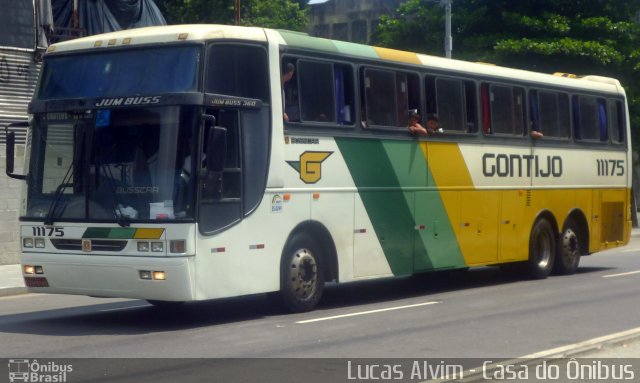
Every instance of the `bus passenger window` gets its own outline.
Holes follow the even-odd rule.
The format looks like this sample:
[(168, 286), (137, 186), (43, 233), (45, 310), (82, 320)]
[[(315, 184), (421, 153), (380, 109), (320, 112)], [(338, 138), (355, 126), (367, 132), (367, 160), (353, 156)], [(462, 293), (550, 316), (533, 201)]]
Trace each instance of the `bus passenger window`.
[(539, 124), (539, 128), (545, 137), (567, 138), (569, 135), (570, 124), (569, 117), (569, 112), (568, 95), (552, 92), (538, 91)]
[(616, 100), (608, 100), (609, 120), (609, 129), (611, 136), (611, 141), (614, 143), (625, 143), (625, 137), (624, 114), (621, 102)]
[(598, 141), (608, 141), (607, 122), (605, 100), (589, 96), (574, 96), (574, 117), (576, 121), (575, 125), (576, 129), (576, 138), (581, 140)]
[(390, 96), (396, 94), (395, 76), (395, 72), (389, 71), (366, 69), (364, 72), (364, 76), (363, 80), (365, 91), (367, 126), (399, 126), (396, 98)]
[(437, 114), (439, 122), (439, 126), (445, 131), (456, 131), (467, 132), (465, 113), (465, 100), (464, 102), (465, 91), (461, 80), (438, 78), (436, 82)]
[(477, 130), (476, 111), (476, 87), (475, 82), (471, 81), (449, 78), (438, 78), (431, 76), (427, 76), (425, 81), (426, 95), (426, 106), (427, 114), (438, 117), (440, 128), (445, 132), (456, 132), (473, 133)]
[(489, 101), (491, 134), (497, 134), (522, 136), (524, 133), (524, 123), (525, 119), (524, 106), (524, 89), (517, 87), (492, 85), (487, 88), (483, 88), (483, 112), (487, 97)]
[(301, 121), (326, 122), (336, 122), (336, 109), (333, 65), (329, 63), (325, 63), (299, 60), (298, 63), (298, 79), (300, 95), (301, 116)]

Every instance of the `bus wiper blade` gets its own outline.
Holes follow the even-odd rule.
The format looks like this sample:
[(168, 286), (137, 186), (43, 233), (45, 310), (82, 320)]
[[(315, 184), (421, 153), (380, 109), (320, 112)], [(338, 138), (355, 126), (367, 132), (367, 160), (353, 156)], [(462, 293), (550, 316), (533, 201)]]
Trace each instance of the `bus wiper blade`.
[(70, 183), (72, 174), (73, 164), (71, 164), (66, 173), (61, 183), (59, 184), (54, 193), (54, 198), (51, 204), (48, 212), (45, 218), (44, 223), (46, 225), (54, 225), (54, 220), (55, 212), (63, 194), (65, 189), (68, 187), (73, 187), (73, 183)]

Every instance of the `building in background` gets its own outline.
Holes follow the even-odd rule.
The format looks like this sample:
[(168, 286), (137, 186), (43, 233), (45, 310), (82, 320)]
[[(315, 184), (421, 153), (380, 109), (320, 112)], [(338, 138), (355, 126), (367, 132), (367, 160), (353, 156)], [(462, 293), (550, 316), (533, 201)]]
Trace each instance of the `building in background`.
[(394, 15), (402, 0), (310, 0), (309, 5), (309, 34), (314, 36), (352, 42), (369, 44), (376, 29), (381, 15)]

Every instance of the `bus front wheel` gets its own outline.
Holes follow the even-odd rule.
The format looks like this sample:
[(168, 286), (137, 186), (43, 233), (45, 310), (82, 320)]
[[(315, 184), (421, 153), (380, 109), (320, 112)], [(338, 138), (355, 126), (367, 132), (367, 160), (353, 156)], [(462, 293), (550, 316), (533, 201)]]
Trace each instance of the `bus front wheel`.
[(577, 270), (579, 263), (581, 254), (580, 239), (577, 225), (571, 220), (567, 222), (567, 223), (559, 239), (559, 245), (554, 267), (554, 272), (558, 274), (565, 275), (574, 274)]
[(296, 233), (289, 241), (285, 247), (283, 254), (281, 265), (281, 286), (280, 295), (281, 301), (286, 309), (291, 312), (306, 312), (314, 309), (321, 297), (324, 289), (324, 279), (323, 268), (320, 257), (319, 248), (314, 240), (308, 235), (304, 233)]
[(529, 275), (535, 279), (544, 279), (550, 274), (554, 266), (556, 251), (556, 234), (551, 224), (545, 219), (538, 219), (534, 225), (531, 232), (529, 244), (529, 254), (528, 267)]

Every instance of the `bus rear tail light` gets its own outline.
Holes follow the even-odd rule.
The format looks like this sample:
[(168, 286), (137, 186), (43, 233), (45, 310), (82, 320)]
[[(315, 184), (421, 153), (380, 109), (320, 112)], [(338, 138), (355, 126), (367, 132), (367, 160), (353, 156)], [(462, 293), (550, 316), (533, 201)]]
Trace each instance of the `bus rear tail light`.
[(185, 253), (186, 251), (186, 241), (184, 240), (171, 240), (170, 243), (170, 252), (173, 253)]

